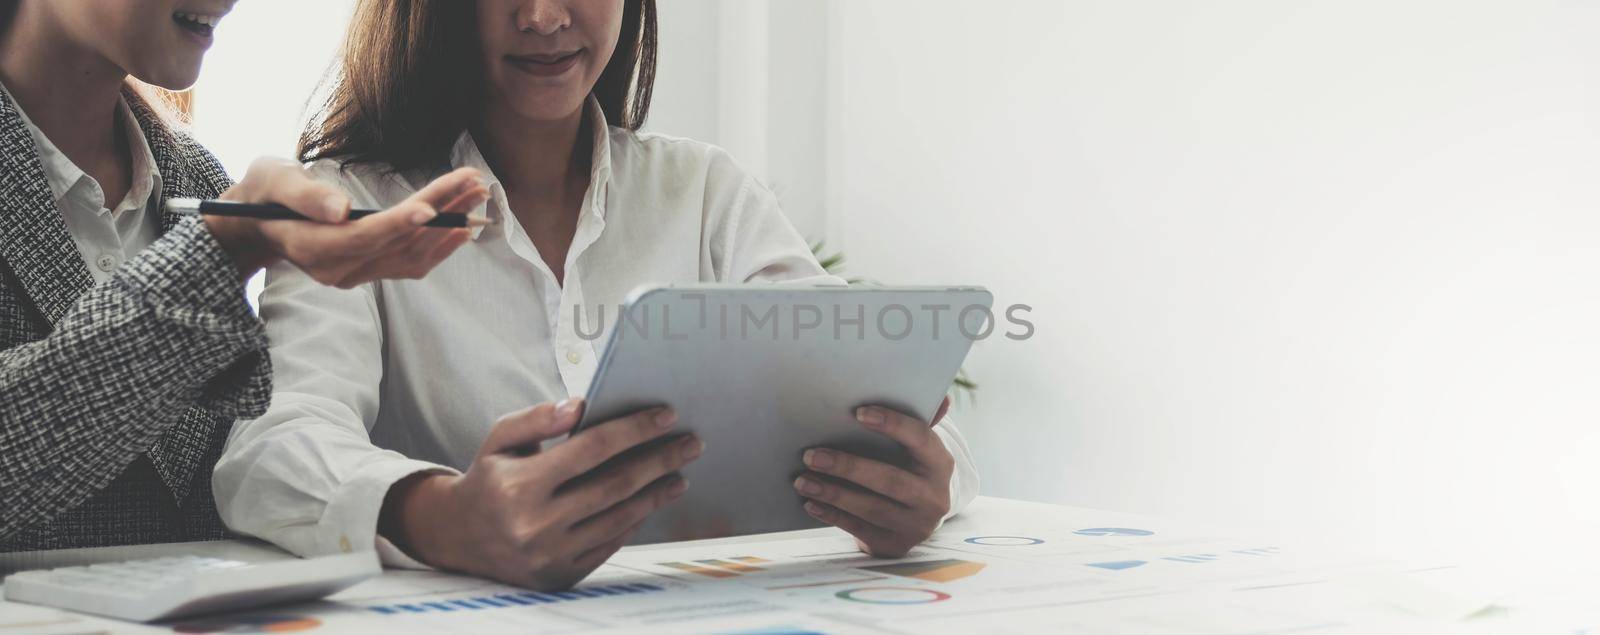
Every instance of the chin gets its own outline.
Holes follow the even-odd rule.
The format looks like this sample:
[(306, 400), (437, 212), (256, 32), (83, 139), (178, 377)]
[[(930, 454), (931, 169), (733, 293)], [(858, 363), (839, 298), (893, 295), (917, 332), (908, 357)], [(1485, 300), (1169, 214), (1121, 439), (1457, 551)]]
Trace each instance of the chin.
[(199, 65), (154, 70), (149, 72), (136, 72), (131, 74), (142, 82), (172, 91), (179, 91), (186, 90), (194, 85), (198, 78), (200, 70)]
[(586, 91), (582, 93), (572, 90), (551, 91), (545, 90), (521, 90), (512, 95), (509, 101), (514, 112), (521, 118), (536, 121), (553, 121), (565, 119), (582, 110), (587, 97)]
[(517, 113), (523, 120), (538, 122), (555, 122), (566, 121), (577, 110), (568, 110), (560, 111), (544, 108), (533, 108), (531, 109), (518, 109)]

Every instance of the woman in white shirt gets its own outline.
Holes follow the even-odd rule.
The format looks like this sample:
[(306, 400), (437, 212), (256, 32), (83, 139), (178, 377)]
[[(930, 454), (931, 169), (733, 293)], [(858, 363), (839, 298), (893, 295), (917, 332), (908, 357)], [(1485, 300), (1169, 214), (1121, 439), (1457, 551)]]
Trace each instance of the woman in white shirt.
[[(495, 221), (425, 280), (370, 284), (348, 291), (326, 290), (287, 266), (270, 270), (261, 310), (269, 326), (278, 389), (266, 416), (237, 426), (214, 477), (219, 505), (228, 526), (306, 555), (374, 546), (390, 564), (439, 566), (540, 589), (574, 584), (613, 553), (650, 512), (680, 495), (688, 485), (674, 472), (700, 453), (703, 443), (691, 437), (603, 466), (608, 459), (672, 431), (671, 411), (646, 411), (540, 450), (575, 424), (596, 363), (599, 306), (615, 307), (640, 284), (706, 281), (833, 282), (780, 211), (773, 195), (718, 147), (637, 131), (648, 109), (655, 58), (655, 12), (652, 0), (481, 0), (475, 3), (380, 0), (360, 4), (327, 103), (301, 140), (313, 173), (347, 188), (363, 206), (400, 201), (433, 174), (469, 165), (486, 174), (491, 194), (485, 213)], [(851, 532), (871, 554), (901, 556), (976, 495), (976, 475), (964, 444), (948, 421), (934, 426), (881, 408), (857, 413), (863, 425), (906, 444), (920, 464), (907, 471), (829, 450), (811, 450), (796, 488), (813, 516)]]

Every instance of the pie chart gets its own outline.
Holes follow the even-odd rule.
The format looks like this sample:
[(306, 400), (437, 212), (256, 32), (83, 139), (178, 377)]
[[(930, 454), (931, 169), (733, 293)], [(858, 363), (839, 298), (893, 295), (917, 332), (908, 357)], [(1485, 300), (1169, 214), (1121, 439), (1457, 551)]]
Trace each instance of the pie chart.
[(970, 544), (985, 546), (1030, 546), (1044, 543), (1045, 541), (1038, 538), (1019, 536), (976, 536), (967, 538), (963, 541)]
[(922, 604), (943, 601), (951, 598), (949, 594), (930, 589), (910, 587), (863, 587), (836, 592), (835, 597), (849, 601), (873, 604), (897, 605)]

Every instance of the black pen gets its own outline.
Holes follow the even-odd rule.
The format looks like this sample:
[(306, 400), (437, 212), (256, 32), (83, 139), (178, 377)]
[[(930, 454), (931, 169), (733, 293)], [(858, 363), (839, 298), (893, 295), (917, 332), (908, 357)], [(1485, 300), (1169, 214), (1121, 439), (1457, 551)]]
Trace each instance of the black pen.
[[(268, 220), (312, 220), (282, 205), (246, 203), (186, 198), (172, 198), (166, 202), (167, 209), (181, 214), (241, 217)], [(440, 213), (422, 226), (451, 228), (468, 227), (481, 227), (494, 223), (485, 217), (450, 213)], [(356, 220), (383, 210), (353, 209), (348, 212), (347, 220)]]

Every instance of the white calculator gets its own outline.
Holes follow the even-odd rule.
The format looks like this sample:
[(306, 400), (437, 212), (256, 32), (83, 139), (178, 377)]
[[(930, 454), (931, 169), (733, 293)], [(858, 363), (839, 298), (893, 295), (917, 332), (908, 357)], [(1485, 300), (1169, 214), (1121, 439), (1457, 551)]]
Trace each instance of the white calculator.
[(334, 556), (264, 562), (249, 562), (197, 556), (179, 556), (21, 572), (8, 576), (4, 583), (5, 599), (138, 622), (148, 622), (207, 613), (237, 610), (282, 603), (319, 599), (382, 573), (376, 553), (361, 552)]

